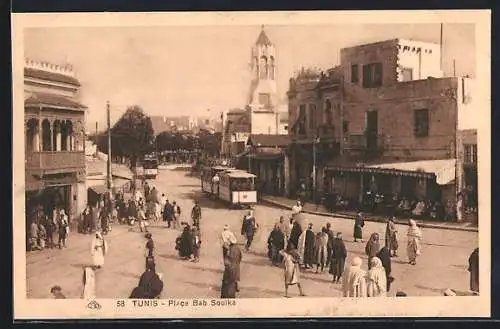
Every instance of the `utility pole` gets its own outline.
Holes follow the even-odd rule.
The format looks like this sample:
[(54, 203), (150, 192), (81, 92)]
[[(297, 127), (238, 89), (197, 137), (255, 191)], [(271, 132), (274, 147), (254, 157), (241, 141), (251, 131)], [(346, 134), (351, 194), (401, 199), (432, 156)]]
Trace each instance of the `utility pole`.
[(443, 68), (443, 23), (441, 23), (440, 26), (440, 65), (441, 71)]
[(222, 111), (220, 116), (221, 120), (221, 140), (220, 159), (222, 159), (223, 152), (224, 150), (225, 138), (224, 121), (224, 114)]
[(312, 186), (313, 192), (312, 190), (313, 198), (313, 202), (316, 203), (316, 188), (317, 184), (316, 179), (316, 171), (317, 163), (316, 165), (317, 160), (316, 149), (316, 145), (319, 139), (319, 137), (315, 136), (313, 142), (312, 149), (313, 147), (313, 169), (312, 173), (313, 177), (312, 178), (312, 182), (313, 188)]
[(111, 157), (111, 137), (110, 116), (110, 105), (108, 100), (106, 105), (107, 115), (107, 126), (108, 132), (107, 136), (108, 146), (107, 170), (107, 187), (109, 191), (110, 192), (111, 192), (112, 186), (112, 178)]
[(95, 128), (96, 128), (95, 131), (95, 143), (96, 147), (95, 156), (97, 159), (98, 155), (98, 146), (99, 142), (98, 129), (98, 121), (96, 121)]
[(453, 77), (456, 77), (456, 61), (457, 60), (453, 59)]

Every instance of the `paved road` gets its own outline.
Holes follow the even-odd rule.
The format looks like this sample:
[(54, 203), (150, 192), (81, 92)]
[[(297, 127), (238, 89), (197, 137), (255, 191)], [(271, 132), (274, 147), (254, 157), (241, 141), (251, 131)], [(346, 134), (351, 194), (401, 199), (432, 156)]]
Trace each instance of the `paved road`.
[[(158, 270), (164, 274), (165, 289), (162, 298), (174, 297), (181, 298), (207, 297), (218, 297), (222, 271), (221, 249), (218, 243), (218, 236), (224, 224), (228, 224), (235, 233), (239, 233), (244, 210), (230, 210), (223, 204), (208, 199), (201, 195), (199, 179), (187, 176), (184, 171), (162, 170), (158, 179), (150, 182), (171, 200), (177, 201), (183, 211), (183, 218), (188, 219), (194, 199), (199, 199), (203, 209), (201, 262), (197, 263), (179, 260), (174, 249), (174, 240), (180, 232), (165, 228), (162, 222), (150, 228), (157, 247)], [(401, 289), (410, 295), (426, 296), (440, 295), (444, 289), (449, 288), (464, 292), (468, 291), (468, 274), (466, 267), (469, 254), (478, 245), (478, 234), (473, 232), (463, 232), (433, 229), (423, 229), (424, 242), (422, 254), (416, 266), (408, 265), (405, 251), (406, 237), (400, 233), (400, 257), (393, 259), (393, 275), (396, 279), (390, 295)], [(79, 298), (81, 293), (82, 266), (90, 263), (90, 246), (91, 236), (72, 233), (69, 238), (68, 248), (64, 250), (49, 250), (27, 253), (27, 281), (28, 297), (39, 298), (49, 297), (50, 287), (55, 284), (61, 285), (68, 298)], [(103, 298), (127, 297), (136, 284), (144, 266), (143, 251), (145, 240), (136, 227), (116, 225), (107, 237), (110, 247), (105, 266), (97, 274), (97, 296)], [(258, 204), (255, 214), (261, 227), (254, 241), (253, 250), (244, 254), (241, 269), (241, 291), (238, 297), (283, 297), (282, 270), (271, 265), (266, 256), (266, 243), (269, 232), (280, 215), (289, 215), (288, 211)], [(364, 253), (364, 244), (351, 242), (352, 220), (305, 215), (318, 231), (327, 221), (331, 223), (334, 231), (343, 231), (349, 256), (362, 256), (366, 265)], [(340, 286), (330, 283), (331, 277), (325, 274), (303, 273), (303, 284), (305, 293), (310, 296), (341, 296)], [(384, 224), (371, 222), (366, 224), (364, 231), (367, 238), (373, 232), (384, 233)], [(406, 232), (406, 227), (400, 225), (399, 232)]]

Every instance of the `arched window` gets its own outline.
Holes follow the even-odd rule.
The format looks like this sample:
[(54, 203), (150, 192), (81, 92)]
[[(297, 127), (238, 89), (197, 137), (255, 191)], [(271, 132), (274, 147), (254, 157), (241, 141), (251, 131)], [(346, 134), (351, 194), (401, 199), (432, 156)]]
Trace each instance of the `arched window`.
[(64, 151), (72, 151), (73, 137), (73, 125), (71, 121), (70, 120), (66, 120), (61, 123), (61, 150)]
[(48, 119), (44, 119), (42, 123), (42, 150), (45, 151), (51, 151), (52, 149), (52, 140), (51, 125)]
[(56, 119), (53, 123), (53, 128), (52, 126), (53, 131), (52, 136), (52, 151), (60, 151), (60, 147), (61, 147), (60, 143), (61, 139), (61, 121), (57, 120)]
[(275, 78), (275, 60), (273, 56), (271, 56), (270, 59), (270, 72), (269, 76), (271, 80), (274, 80)]
[(332, 105), (331, 101), (327, 99), (325, 102), (325, 123), (327, 126), (331, 126), (333, 123), (333, 114)]
[(26, 144), (27, 150), (34, 151), (38, 151), (38, 128), (38, 120), (36, 119), (29, 119), (26, 125)]
[(256, 74), (256, 78), (259, 78), (260, 74), (259, 60), (257, 56), (256, 55), (253, 59), (253, 65), (255, 68)]
[(267, 58), (264, 56), (262, 56), (260, 60), (260, 69), (259, 67), (260, 75), (260, 79), (267, 79), (267, 68), (268, 70), (267, 63)]

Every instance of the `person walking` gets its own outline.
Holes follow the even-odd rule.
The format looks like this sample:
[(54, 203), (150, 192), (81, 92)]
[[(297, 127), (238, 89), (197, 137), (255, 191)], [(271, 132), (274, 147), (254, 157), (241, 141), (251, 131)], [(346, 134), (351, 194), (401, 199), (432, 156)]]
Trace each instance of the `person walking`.
[(64, 209), (61, 209), (60, 212), (58, 223), (58, 231), (59, 235), (58, 244), (60, 249), (65, 248), (66, 248), (67, 237), (69, 229), (68, 217), (65, 213)]
[(95, 270), (91, 267), (87, 266), (84, 266), (83, 271), (83, 287), (82, 298), (87, 300), (91, 300), (95, 298), (96, 296)]
[(476, 295), (480, 294), (479, 293), (479, 248), (475, 248), (469, 257), (468, 261), (469, 267), (468, 265), (468, 270), (470, 274), (470, 290)]
[(339, 282), (343, 274), (345, 265), (345, 260), (347, 257), (347, 252), (346, 247), (343, 241), (341, 232), (338, 232), (335, 239), (333, 240), (331, 252), (330, 269), (330, 273), (333, 277), (332, 282), (337, 283)]
[(100, 232), (96, 232), (95, 236), (92, 241), (91, 246), (91, 252), (94, 269), (95, 268), (99, 269), (104, 266), (104, 257), (107, 253), (109, 248), (108, 247), (107, 241), (105, 240)]
[(376, 257), (380, 259), (384, 268), (386, 275), (387, 286), (386, 291), (389, 292), (390, 290), (391, 283), (392, 283), (394, 279), (391, 275), (392, 268), (391, 267), (391, 262), (392, 264), (390, 251), (388, 247), (389, 246), (385, 246), (377, 253)]
[(279, 221), (279, 227), (284, 236), (284, 249), (286, 249), (286, 247), (288, 240), (290, 236), (291, 231), (291, 227), (288, 222), (285, 222), (285, 220), (284, 216), (280, 216)]
[(302, 287), (300, 283), (300, 256), (298, 252), (292, 242), (288, 246), (288, 251), (282, 250), (281, 249), (280, 253), (283, 258), (284, 268), (284, 281), (285, 295), (284, 297), (288, 298), (288, 290), (289, 286), (297, 285), (299, 292), (300, 296), (305, 296), (303, 292)]
[(180, 219), (181, 213), (181, 209), (179, 205), (177, 204), (175, 200), (174, 200), (172, 204), (172, 211), (174, 224), (174, 228), (179, 229), (181, 228), (181, 223)]
[(41, 250), (45, 249), (46, 245), (46, 241), (47, 235), (45, 227), (41, 221), (38, 226), (38, 237), (39, 247)]
[(421, 251), (420, 243), (422, 238), (422, 233), (416, 222), (412, 218), (409, 221), (409, 226), (407, 234), (408, 239), (407, 246), (407, 252), (409, 260), (409, 264), (416, 265), (416, 258), (420, 255)]
[(380, 250), (380, 246), (379, 237), (378, 233), (373, 233), (370, 237), (369, 241), (366, 243), (365, 248), (365, 252), (368, 257), (368, 269), (372, 268), (371, 267), (371, 259), (375, 257)]
[(389, 250), (392, 258), (393, 257), (397, 257), (398, 242), (397, 239), (397, 230), (396, 225), (394, 219), (394, 217), (390, 217), (387, 222), (385, 234), (385, 247), (386, 245)]
[(37, 224), (36, 220), (32, 220), (30, 226), (30, 235), (29, 233), (30, 241), (30, 249), (31, 251), (40, 250), (40, 248), (38, 244), (39, 228)]
[(335, 237), (333, 230), (331, 228), (331, 223), (327, 223), (326, 226), (328, 238), (327, 247), (327, 254), (326, 267), (329, 267), (332, 256), (332, 252), (333, 244)]
[(241, 230), (241, 235), (245, 236), (246, 241), (245, 250), (248, 252), (250, 248), (257, 228), (257, 225), (256, 220), (253, 213), (253, 210), (249, 210), (248, 213), (244, 217)]
[(46, 230), (47, 242), (47, 247), (50, 248), (54, 248), (54, 234), (56, 230), (56, 226), (52, 219), (48, 216), (44, 216), (44, 221)]
[(314, 263), (314, 258), (315, 236), (312, 230), (313, 224), (309, 223), (307, 230), (302, 233), (299, 239), (299, 243), (298, 252), (301, 257), (301, 261), (305, 268), (308, 269), (312, 268)]
[(155, 264), (154, 252), (155, 246), (154, 242), (152, 238), (152, 234), (148, 232), (149, 233), (146, 233), (145, 237), (147, 240), (145, 247), (145, 269), (147, 269), (150, 263)]
[(237, 240), (234, 234), (230, 230), (228, 224), (224, 225), (224, 226), (223, 230), (220, 235), (220, 243), (222, 247), (222, 253), (223, 259), (226, 257), (230, 246), (234, 240), (236, 244)]
[(183, 229), (183, 231), (180, 237), (179, 254), (182, 259), (187, 260), (191, 259), (193, 252), (192, 248), (193, 244), (193, 242), (192, 244), (193, 238), (191, 228), (190, 226), (186, 224)]
[(222, 279), (221, 290), (221, 298), (227, 299), (231, 299), (236, 298), (237, 286), (236, 271), (234, 265), (227, 257), (224, 261), (224, 270)]
[(285, 248), (285, 236), (281, 229), (279, 224), (277, 223), (274, 227), (270, 234), (267, 242), (268, 246), (268, 255), (274, 266), (276, 266), (281, 263), (281, 257), (279, 252)]
[(139, 280), (138, 287), (134, 288), (129, 298), (138, 299), (156, 299), (160, 298), (162, 292), (164, 287), (161, 274), (156, 272), (156, 268), (155, 264), (150, 263), (144, 272), (141, 276)]
[(361, 269), (362, 263), (362, 259), (359, 257), (354, 257), (351, 262), (349, 268), (345, 271), (342, 279), (343, 293), (343, 297), (353, 297), (358, 298), (367, 297), (366, 276), (365, 270)]
[(233, 268), (236, 282), (236, 292), (239, 292), (240, 270), (241, 269), (242, 253), (240, 247), (238, 246), (236, 238), (233, 235), (229, 240), (229, 247), (227, 253), (226, 259), (229, 259), (232, 265), (232, 270)]
[(199, 231), (200, 229), (200, 222), (202, 214), (200, 205), (198, 200), (196, 200), (191, 212), (191, 217), (194, 226), (198, 227)]
[(321, 231), (317, 234), (315, 243), (316, 255), (316, 273), (321, 273), (324, 271), (327, 260), (328, 254), (328, 237), (327, 228), (323, 227)]
[(166, 202), (163, 213), (163, 219), (166, 223), (167, 221), (167, 227), (170, 228), (171, 228), (171, 224), (173, 219), (173, 208), (168, 199)]
[(192, 261), (195, 262), (199, 262), (200, 251), (201, 245), (201, 240), (199, 228), (197, 226), (193, 225), (192, 230), (193, 244), (192, 248), (193, 252), (193, 257)]
[(387, 279), (386, 275), (385, 270), (380, 259), (374, 256), (371, 260), (371, 265), (366, 277), (367, 287), (367, 297), (387, 297)]
[(364, 225), (364, 217), (362, 213), (360, 211), (355, 218), (354, 227), (354, 235), (353, 233), (354, 238), (354, 242), (358, 242), (358, 239), (362, 241), (360, 242), (363, 242), (362, 237), (363, 239), (363, 230), (362, 232)]

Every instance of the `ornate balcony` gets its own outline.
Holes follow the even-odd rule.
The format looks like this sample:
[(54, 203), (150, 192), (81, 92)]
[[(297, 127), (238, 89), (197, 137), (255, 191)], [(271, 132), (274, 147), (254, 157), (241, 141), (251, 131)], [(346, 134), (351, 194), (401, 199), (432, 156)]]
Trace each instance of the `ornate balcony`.
[(26, 168), (31, 174), (40, 176), (50, 174), (55, 174), (85, 171), (85, 153), (82, 151), (47, 151), (45, 152), (28, 152), (26, 155)]

